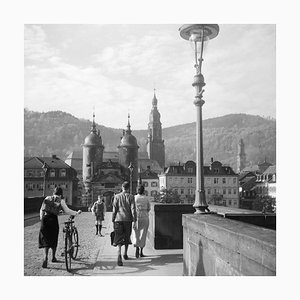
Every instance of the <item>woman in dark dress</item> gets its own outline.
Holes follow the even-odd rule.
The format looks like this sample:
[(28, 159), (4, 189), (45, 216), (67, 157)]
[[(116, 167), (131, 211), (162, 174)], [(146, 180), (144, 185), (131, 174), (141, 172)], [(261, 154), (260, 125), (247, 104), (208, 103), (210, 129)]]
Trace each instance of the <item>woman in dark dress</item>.
[(58, 219), (58, 215), (61, 209), (67, 214), (72, 215), (76, 215), (81, 213), (81, 211), (76, 211), (69, 209), (65, 202), (63, 198), (63, 192), (61, 188), (57, 187), (54, 191), (53, 196), (49, 196), (45, 198), (42, 204), (40, 211), (40, 215), (41, 225), (39, 235), (39, 248), (44, 248), (44, 258), (42, 266), (43, 268), (47, 268), (49, 247), (52, 249), (52, 262), (57, 262), (55, 255), (58, 242), (59, 228)]

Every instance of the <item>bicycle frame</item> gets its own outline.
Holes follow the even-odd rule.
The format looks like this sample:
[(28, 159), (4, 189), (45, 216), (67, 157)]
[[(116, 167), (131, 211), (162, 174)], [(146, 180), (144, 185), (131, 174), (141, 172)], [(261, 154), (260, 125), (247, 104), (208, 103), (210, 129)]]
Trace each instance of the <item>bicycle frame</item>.
[(65, 254), (64, 252), (67, 271), (70, 271), (71, 267), (71, 259), (76, 259), (78, 251), (78, 232), (76, 227), (75, 227), (73, 219), (74, 219), (74, 216), (70, 216), (68, 220), (69, 221), (64, 222), (65, 225), (63, 229), (65, 245)]

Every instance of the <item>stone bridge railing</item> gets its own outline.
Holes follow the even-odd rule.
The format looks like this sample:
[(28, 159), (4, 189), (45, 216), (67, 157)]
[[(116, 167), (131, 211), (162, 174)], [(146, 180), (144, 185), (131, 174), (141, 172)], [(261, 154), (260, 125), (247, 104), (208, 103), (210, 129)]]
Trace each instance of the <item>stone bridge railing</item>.
[(222, 217), (215, 214), (200, 215), (188, 214), (182, 215), (183, 237), (183, 275), (218, 276), (264, 276), (262, 275), (272, 276), (276, 275), (276, 231), (269, 229)]

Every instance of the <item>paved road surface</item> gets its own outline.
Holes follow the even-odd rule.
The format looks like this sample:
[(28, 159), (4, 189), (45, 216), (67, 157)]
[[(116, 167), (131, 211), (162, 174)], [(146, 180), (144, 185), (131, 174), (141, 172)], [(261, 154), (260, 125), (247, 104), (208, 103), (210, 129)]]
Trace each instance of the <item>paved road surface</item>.
[(116, 261), (116, 248), (110, 245), (110, 239), (109, 235), (112, 230), (111, 213), (107, 213), (102, 231), (105, 237), (95, 236), (94, 217), (88, 212), (84, 212), (75, 218), (75, 223), (79, 232), (79, 242), (80, 246), (77, 260), (72, 262), (72, 273), (66, 271), (64, 259), (61, 255), (64, 246), (62, 230), (64, 221), (69, 217), (66, 215), (59, 216), (60, 230), (57, 253), (58, 263), (51, 263), (51, 249), (47, 269), (41, 268), (43, 257), (43, 249), (38, 249), (38, 233), (40, 224), (37, 218), (31, 218), (24, 221), (24, 276), (72, 276), (76, 275), (83, 276), (117, 276), (115, 275), (161, 276), (165, 275), (170, 276), (181, 276), (183, 269), (182, 256), (183, 250), (155, 250), (148, 244), (143, 251), (146, 257), (137, 259), (135, 257), (135, 248), (131, 245), (128, 252), (129, 260), (124, 262), (122, 267), (117, 266)]

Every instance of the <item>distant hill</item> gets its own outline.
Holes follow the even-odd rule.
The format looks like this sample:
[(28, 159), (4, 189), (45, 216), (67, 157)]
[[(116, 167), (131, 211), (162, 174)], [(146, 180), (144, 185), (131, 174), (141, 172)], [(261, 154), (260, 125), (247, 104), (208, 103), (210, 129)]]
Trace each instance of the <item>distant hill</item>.
[[(203, 120), (203, 131), (204, 159), (205, 163), (209, 162), (211, 157), (231, 166), (236, 170), (237, 150), (237, 145), (240, 138), (243, 138), (245, 144), (247, 159), (248, 163), (256, 164), (262, 161), (266, 158), (270, 163), (276, 163), (276, 121), (258, 116), (243, 114), (231, 114), (225, 116)], [(35, 112), (24, 109), (24, 147), (24, 156), (43, 156), (55, 154), (59, 157), (63, 159), (72, 151), (81, 147), (85, 137), (89, 134), (93, 122), (83, 119), (79, 119), (67, 113), (60, 111), (55, 111), (44, 113)], [(163, 129), (163, 137), (165, 141), (166, 157), (166, 162), (184, 162), (191, 159), (195, 161), (195, 122), (191, 123), (174, 126)], [(122, 134), (122, 129), (109, 128), (102, 125), (96, 125), (100, 130), (102, 138), (106, 151), (116, 151)], [(147, 130), (133, 130), (133, 133), (137, 139), (141, 150), (146, 152), (146, 146)]]

